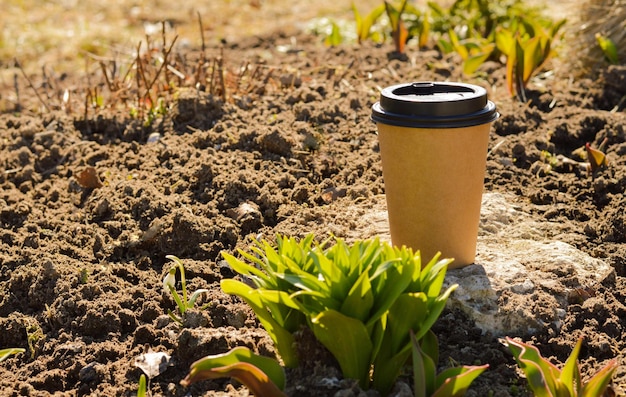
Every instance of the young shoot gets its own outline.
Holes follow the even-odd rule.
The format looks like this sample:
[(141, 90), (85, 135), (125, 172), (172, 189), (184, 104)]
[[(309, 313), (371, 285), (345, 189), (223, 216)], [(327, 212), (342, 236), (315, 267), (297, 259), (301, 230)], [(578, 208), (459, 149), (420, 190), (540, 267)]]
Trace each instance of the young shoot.
[(530, 388), (536, 396), (562, 396), (575, 397), (579, 396), (590, 397), (599, 397), (603, 395), (618, 367), (617, 360), (612, 360), (585, 383), (582, 382), (581, 375), (577, 359), (582, 345), (582, 337), (578, 341), (561, 370), (542, 356), (536, 347), (507, 337), (506, 343), (513, 355), (519, 367), (525, 374)]
[[(198, 297), (203, 293), (208, 292), (208, 289), (199, 289), (194, 292), (188, 297), (184, 267), (182, 261), (177, 257), (173, 255), (167, 255), (166, 257), (175, 263), (169, 270), (163, 280), (163, 289), (171, 294), (177, 305), (179, 315), (174, 314), (171, 310), (168, 309), (168, 314), (172, 320), (182, 325), (183, 323), (183, 318), (187, 310), (193, 308)], [(182, 290), (180, 295), (175, 287), (176, 283), (176, 273), (179, 271)]]
[(25, 348), (8, 348), (0, 350), (0, 362), (4, 361), (5, 360), (12, 355), (25, 352)]

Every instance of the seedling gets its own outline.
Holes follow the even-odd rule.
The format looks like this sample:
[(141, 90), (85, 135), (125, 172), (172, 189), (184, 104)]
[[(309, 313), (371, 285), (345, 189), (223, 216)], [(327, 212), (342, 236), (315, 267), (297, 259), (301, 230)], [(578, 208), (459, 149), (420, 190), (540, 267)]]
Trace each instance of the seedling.
[(27, 350), (23, 348), (6, 348), (8, 349), (4, 349), (0, 350), (0, 362), (4, 361), (5, 360), (12, 355), (25, 352)]
[(386, 8), (384, 4), (382, 4), (374, 8), (369, 14), (362, 16), (359, 12), (354, 2), (352, 4), (352, 9), (356, 24), (356, 32), (358, 43), (361, 44), (362, 42), (371, 38), (375, 41), (381, 41), (378, 34), (372, 32), (372, 28), (384, 12)]
[(436, 373), (439, 352), (438, 341), (436, 336), (430, 330), (424, 337), (420, 344), (411, 331), (414, 384), (414, 397), (458, 397), (463, 396), (473, 381), (477, 377), (488, 368), (488, 364), (480, 366), (466, 366), (450, 368), (445, 370), (439, 374)]
[(525, 374), (530, 388), (536, 396), (591, 397), (599, 397), (603, 395), (618, 367), (617, 360), (612, 360), (600, 370), (587, 382), (583, 384), (577, 360), (582, 344), (582, 337), (578, 340), (572, 352), (561, 370), (549, 361), (542, 357), (538, 349), (533, 346), (507, 337), (506, 342), (520, 368)]
[(245, 347), (237, 347), (226, 353), (208, 356), (196, 361), (191, 365), (189, 374), (180, 382), (183, 386), (187, 387), (194, 383), (202, 380), (232, 377), (245, 385), (255, 396), (264, 397), (282, 397), (286, 395), (282, 392), (285, 385), (285, 375), (283, 369), (276, 360), (255, 354)]
[(340, 29), (337, 23), (333, 21), (331, 23), (331, 31), (329, 35), (325, 38), (324, 43), (325, 45), (330, 46), (335, 46), (339, 45), (343, 42), (343, 38), (341, 34)]
[(139, 381), (137, 393), (137, 397), (146, 397), (147, 393), (147, 383), (145, 374), (141, 374)]
[(604, 152), (602, 151), (606, 145), (609, 140), (605, 139), (598, 149), (592, 148), (588, 142), (585, 145), (585, 150), (587, 154), (587, 158), (592, 175), (595, 175), (596, 171), (604, 167), (608, 166), (608, 161)]
[(471, 75), (475, 73), (478, 68), (491, 56), (497, 46), (489, 38), (484, 38), (477, 34), (475, 34), (468, 38), (461, 40), (458, 36), (455, 30), (451, 29), (448, 33), (449, 40), (445, 40), (443, 37), (439, 39), (438, 46), (442, 52), (447, 53), (456, 52), (463, 60), (463, 72), (467, 75)]
[(598, 44), (601, 49), (606, 60), (611, 64), (618, 64), (619, 60), (617, 48), (614, 42), (609, 38), (599, 33), (596, 33), (595, 37)]
[[(176, 264), (170, 268), (163, 280), (163, 286), (165, 291), (170, 293), (178, 306), (179, 316), (178, 316), (168, 309), (168, 314), (172, 320), (182, 325), (183, 323), (183, 318), (187, 310), (193, 308), (197, 299), (202, 293), (209, 292), (207, 289), (199, 289), (192, 293), (188, 300), (187, 297), (187, 290), (184, 266), (181, 260), (175, 256), (171, 255), (165, 256)], [(176, 276), (177, 270), (180, 274), (180, 278), (182, 290), (182, 297), (175, 288), (176, 280)]]
[(516, 24), (511, 29), (499, 28), (496, 33), (496, 47), (507, 57), (506, 72), (507, 88), (510, 94), (517, 97), (523, 102), (527, 102), (526, 88), (531, 77), (553, 54), (552, 45), (561, 27), (565, 24), (566, 20), (561, 20), (546, 29), (538, 23), (533, 23), (522, 21)]
[(286, 366), (294, 368), (298, 363), (293, 334), (303, 326), (309, 327), (317, 339), (336, 357), (345, 378), (356, 379), (364, 389), (371, 385), (384, 395), (390, 390), (411, 353), (410, 331), (414, 332), (418, 340), (424, 337), (439, 316), (456, 284), (440, 294), (447, 267), (451, 260), (438, 260), (438, 255), (422, 267), (420, 254), (405, 247), (397, 248), (376, 239), (356, 241), (351, 247), (339, 238), (331, 238), (320, 244), (315, 244), (313, 235), (309, 235), (300, 241), (286, 237), (277, 237), (275, 249), (269, 242), (255, 240), (250, 253), (239, 251), (245, 262), (227, 253), (222, 255), (235, 271), (250, 278), (257, 288), (233, 279), (223, 280), (221, 286), (224, 292), (237, 295), (249, 304), (273, 340)]
[(408, 0), (403, 0), (399, 9), (397, 9), (386, 0), (384, 2), (386, 12), (389, 19), (392, 32), (392, 36), (395, 48), (395, 52), (399, 54), (403, 54), (407, 39), (409, 33), (402, 20), (402, 15), (406, 9)]

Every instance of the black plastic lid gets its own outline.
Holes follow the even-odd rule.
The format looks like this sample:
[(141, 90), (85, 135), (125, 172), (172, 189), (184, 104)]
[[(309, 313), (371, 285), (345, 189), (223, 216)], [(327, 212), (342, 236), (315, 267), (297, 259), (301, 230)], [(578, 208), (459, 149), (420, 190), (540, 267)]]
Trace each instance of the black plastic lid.
[(374, 122), (392, 125), (419, 128), (453, 128), (466, 127), (493, 122), (499, 117), (494, 103), (487, 100), (487, 93), (485, 89), (479, 86), (462, 83), (414, 82), (414, 83), (395, 85), (382, 89), (380, 101), (373, 105), (371, 118)]

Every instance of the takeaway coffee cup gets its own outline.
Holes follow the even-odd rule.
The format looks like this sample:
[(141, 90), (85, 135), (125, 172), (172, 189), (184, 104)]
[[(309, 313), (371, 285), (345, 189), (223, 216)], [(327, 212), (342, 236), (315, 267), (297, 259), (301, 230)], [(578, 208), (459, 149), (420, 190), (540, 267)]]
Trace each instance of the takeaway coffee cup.
[(488, 100), (486, 89), (475, 85), (446, 82), (417, 82), (391, 86), (382, 90), (379, 102), (373, 104), (372, 119), (377, 125), (392, 244), (399, 246), (404, 245), (420, 252), (424, 261), (428, 261), (439, 251), (445, 258), (455, 258), (450, 268), (462, 267), (473, 263), (475, 258), (490, 125), (499, 117), (494, 103)]

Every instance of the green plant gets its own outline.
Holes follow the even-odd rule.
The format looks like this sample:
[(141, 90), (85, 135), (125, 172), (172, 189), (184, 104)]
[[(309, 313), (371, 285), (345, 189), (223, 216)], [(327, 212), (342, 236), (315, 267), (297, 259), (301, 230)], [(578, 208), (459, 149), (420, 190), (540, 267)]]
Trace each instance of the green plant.
[(298, 363), (293, 334), (303, 326), (309, 327), (317, 338), (336, 358), (345, 377), (358, 380), (362, 387), (372, 386), (384, 394), (390, 389), (411, 353), (410, 331), (414, 331), (418, 340), (427, 333), (440, 314), (456, 284), (440, 294), (447, 267), (451, 260), (438, 260), (438, 255), (422, 267), (420, 255), (405, 247), (393, 247), (376, 239), (355, 242), (350, 246), (338, 238), (331, 238), (320, 244), (315, 244), (313, 234), (299, 241), (286, 237), (276, 237), (276, 248), (266, 241), (255, 240), (250, 253), (239, 251), (247, 263), (227, 253), (222, 255), (235, 271), (250, 278), (257, 288), (236, 280), (223, 280), (221, 286), (225, 293), (238, 295), (248, 303), (272, 338), (286, 366), (293, 367)]
[(409, 5), (406, 10), (407, 17), (406, 18), (406, 23), (408, 31), (408, 35), (409, 39), (414, 37), (417, 38), (417, 44), (419, 49), (427, 46), (431, 36), (431, 25), (432, 16), (430, 10), (421, 11)]
[(601, 397), (607, 388), (618, 366), (617, 360), (612, 360), (584, 384), (581, 380), (580, 371), (577, 360), (582, 344), (582, 337), (578, 340), (572, 352), (561, 370), (549, 361), (542, 357), (538, 349), (531, 345), (507, 337), (506, 342), (521, 370), (525, 373), (529, 387), (537, 397), (549, 396), (568, 397)]
[(448, 33), (448, 41), (442, 36), (438, 42), (438, 46), (443, 53), (447, 53), (456, 52), (463, 59), (463, 70), (464, 74), (469, 75), (475, 73), (479, 66), (485, 62), (492, 54), (497, 46), (491, 39), (483, 37), (477, 34), (461, 40), (455, 30), (451, 29)]
[(366, 40), (371, 39), (375, 41), (382, 41), (382, 39), (379, 32), (373, 32), (372, 28), (385, 11), (385, 5), (382, 4), (374, 8), (369, 14), (362, 16), (359, 12), (354, 2), (352, 4), (352, 10), (354, 15), (356, 26), (356, 35), (359, 44)]
[(436, 372), (439, 353), (438, 339), (430, 330), (419, 343), (411, 331), (412, 345), (413, 373), (414, 377), (414, 393), (415, 397), (458, 397), (463, 396), (473, 381), (477, 377), (488, 368), (488, 364), (480, 366), (466, 366), (449, 368), (438, 374)]
[(540, 23), (521, 20), (509, 29), (503, 28), (497, 29), (495, 38), (497, 47), (507, 58), (506, 73), (507, 89), (512, 96), (516, 96), (523, 102), (527, 102), (526, 87), (531, 77), (553, 54), (552, 46), (559, 30), (565, 24), (566, 20), (562, 20), (544, 28)]
[[(174, 266), (171, 267), (163, 280), (163, 289), (171, 294), (177, 305), (180, 316), (175, 315), (172, 311), (168, 309), (168, 314), (173, 320), (182, 325), (183, 323), (183, 317), (188, 309), (193, 308), (198, 297), (203, 293), (208, 292), (208, 289), (199, 289), (192, 293), (188, 300), (187, 297), (187, 287), (184, 267), (182, 261), (174, 255), (168, 255), (165, 257), (174, 262)], [(182, 291), (182, 297), (177, 291), (175, 287), (176, 281), (176, 276), (177, 270), (180, 274), (180, 276)]]
[(226, 353), (222, 354), (207, 356), (195, 362), (191, 365), (189, 374), (180, 382), (183, 386), (187, 387), (193, 383), (207, 379), (213, 379), (225, 377), (232, 377), (244, 384), (256, 397), (280, 397), (286, 395), (281, 391), (285, 385), (285, 375), (283, 369), (276, 360), (255, 354), (245, 347), (237, 347)]
[(386, 0), (384, 2), (386, 14), (388, 16), (392, 32), (392, 36), (395, 48), (395, 52), (399, 54), (403, 54), (407, 39), (409, 33), (402, 19), (402, 15), (407, 7), (408, 0), (403, 0), (399, 8), (394, 7)]
[(145, 397), (147, 394), (147, 383), (145, 374), (141, 374), (139, 381), (137, 393), (137, 397)]
[(605, 58), (609, 63), (614, 64), (618, 64), (619, 60), (617, 48), (614, 42), (610, 38), (603, 35), (599, 33), (596, 33), (595, 37), (598, 44), (602, 51)]
[(343, 37), (342, 37), (340, 29), (337, 23), (333, 21), (330, 22), (331, 26), (331, 31), (329, 35), (327, 35), (324, 41), (324, 44), (328, 46), (335, 46), (340, 45), (343, 41)]
[(26, 349), (22, 348), (8, 348), (0, 350), (0, 362), (4, 361), (5, 360), (10, 356), (15, 354), (22, 353), (26, 351)]

